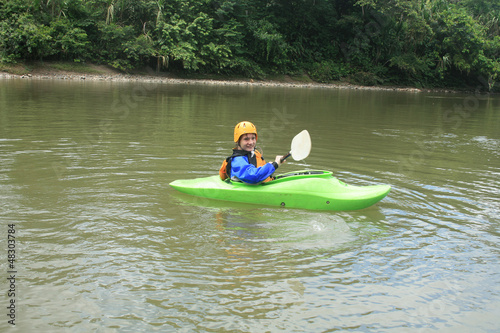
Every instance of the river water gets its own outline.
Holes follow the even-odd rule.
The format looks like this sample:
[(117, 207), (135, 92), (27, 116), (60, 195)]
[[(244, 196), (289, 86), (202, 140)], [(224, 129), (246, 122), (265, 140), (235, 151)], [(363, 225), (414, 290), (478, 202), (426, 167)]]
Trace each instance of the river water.
[[(200, 85), (135, 82), (110, 82), (7, 79), (0, 82), (0, 219), (2, 311), (0, 330), (12, 327), (9, 305), (15, 301), (15, 332), (332, 332), (498, 332), (500, 325), (500, 96), (316, 88)], [(310, 156), (303, 162), (288, 161), (278, 172), (308, 169), (330, 170), (340, 180), (354, 185), (391, 184), (391, 194), (375, 206), (360, 211), (328, 212), (257, 206), (201, 199), (178, 193), (167, 185), (173, 180), (215, 175), (222, 161), (230, 152), (234, 125), (245, 119), (257, 124), (260, 145), (268, 161), (287, 152), (294, 135), (308, 128), (313, 146)], [(15, 261), (8, 262), (8, 235), (15, 235)]]

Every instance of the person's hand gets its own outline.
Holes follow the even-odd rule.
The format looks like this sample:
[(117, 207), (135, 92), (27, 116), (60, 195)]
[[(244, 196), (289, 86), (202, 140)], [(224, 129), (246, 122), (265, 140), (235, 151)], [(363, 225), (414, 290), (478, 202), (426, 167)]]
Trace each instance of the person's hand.
[(286, 161), (285, 159), (282, 163), (281, 160), (284, 156), (278, 156), (280, 155), (276, 156), (275, 162), (279, 165), (278, 166), (284, 163), (286, 163)]

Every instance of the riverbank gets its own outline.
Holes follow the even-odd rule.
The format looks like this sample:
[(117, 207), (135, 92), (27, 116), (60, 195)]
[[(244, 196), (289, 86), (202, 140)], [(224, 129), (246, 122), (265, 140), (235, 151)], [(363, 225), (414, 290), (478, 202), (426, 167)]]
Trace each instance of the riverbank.
[(426, 92), (459, 93), (457, 92), (464, 92), (451, 89), (432, 89), (408, 87), (384, 86), (367, 86), (355, 85), (347, 82), (321, 83), (315, 82), (306, 76), (294, 77), (286, 75), (272, 79), (260, 80), (254, 79), (219, 77), (209, 77), (203, 78), (202, 76), (190, 77), (180, 77), (171, 73), (157, 73), (152, 70), (147, 70), (131, 74), (121, 72), (103, 65), (76, 65), (60, 63), (46, 63), (33, 66), (19, 65), (6, 66), (0, 67), (0, 79), (28, 79), (51, 80), (77, 80), (100, 81), (129, 82), (168, 83), (169, 84), (200, 84), (234, 86), (257, 86), (280, 87), (317, 88), (342, 89), (387, 91)]

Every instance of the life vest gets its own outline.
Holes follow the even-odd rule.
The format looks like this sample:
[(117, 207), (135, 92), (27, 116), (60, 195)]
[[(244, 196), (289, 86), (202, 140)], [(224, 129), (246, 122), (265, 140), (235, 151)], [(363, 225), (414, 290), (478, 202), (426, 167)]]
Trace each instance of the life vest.
[[(238, 150), (234, 149), (232, 155), (226, 158), (223, 162), (219, 170), (219, 175), (222, 180), (225, 180), (231, 178), (231, 162), (233, 157), (240, 156), (247, 156), (248, 162), (258, 168), (258, 167), (265, 166), (266, 162), (259, 151), (255, 150), (253, 156), (252, 156), (251, 152), (246, 151), (242, 150)], [(264, 180), (265, 183), (274, 179), (271, 176)]]

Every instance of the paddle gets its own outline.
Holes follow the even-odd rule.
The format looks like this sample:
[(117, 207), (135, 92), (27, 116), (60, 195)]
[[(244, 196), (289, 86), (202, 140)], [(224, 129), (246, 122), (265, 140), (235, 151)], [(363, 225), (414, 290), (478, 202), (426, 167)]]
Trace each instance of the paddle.
[(303, 130), (292, 139), (290, 152), (282, 158), (281, 161), (282, 162), (289, 157), (292, 156), (293, 159), (297, 161), (305, 159), (309, 155), (311, 148), (311, 141), (310, 136), (307, 130)]

